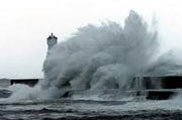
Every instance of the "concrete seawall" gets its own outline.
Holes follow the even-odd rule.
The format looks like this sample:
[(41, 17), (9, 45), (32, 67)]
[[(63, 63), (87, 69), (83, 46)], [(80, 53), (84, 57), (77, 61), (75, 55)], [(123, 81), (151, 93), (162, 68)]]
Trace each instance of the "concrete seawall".
[[(139, 89), (132, 90), (132, 95), (139, 96), (146, 96), (146, 99), (153, 100), (164, 100), (169, 99), (175, 95), (182, 93), (182, 76), (162, 76), (156, 77), (146, 76), (139, 79), (140, 80), (141, 86), (138, 86)], [(40, 79), (9, 79), (5, 81), (10, 83), (7, 85), (20, 84), (25, 84), (31, 87), (33, 87), (38, 83)], [(63, 96), (63, 97), (67, 97), (70, 96), (73, 91), (67, 91)], [(133, 84), (136, 84), (136, 80), (138, 80), (138, 78), (136, 76), (133, 80)]]
[(139, 91), (145, 91), (147, 95), (146, 99), (155, 100), (164, 100), (169, 99), (174, 96), (180, 93), (182, 93), (182, 76), (166, 76), (154, 77), (146, 76), (148, 77), (143, 77), (142, 80), (142, 89)]
[(152, 77), (148, 76), (150, 77), (143, 77), (143, 81), (142, 79), (144, 85), (143, 86), (147, 89), (156, 89), (158, 86), (158, 88), (167, 89), (173, 89), (182, 88), (182, 76), (164, 76), (156, 77)]
[[(117, 96), (123, 96), (121, 95), (131, 96), (135, 96), (140, 99), (140, 98), (144, 99), (153, 100), (166, 100), (171, 98), (174, 96), (180, 94), (178, 93), (182, 93), (182, 76), (170, 76), (152, 77), (149, 76), (138, 79), (137, 77), (133, 79), (133, 84), (134, 84), (138, 83), (136, 81), (140, 80), (141, 84), (141, 86), (139, 86), (139, 89), (127, 90), (112, 89), (108, 90), (100, 90), (96, 91), (97, 93), (101, 92), (102, 93), (110, 93), (117, 98)], [(66, 92), (60, 97), (72, 97), (72, 95), (82, 95), (86, 96), (93, 93), (91, 93), (83, 90), (71, 90)]]

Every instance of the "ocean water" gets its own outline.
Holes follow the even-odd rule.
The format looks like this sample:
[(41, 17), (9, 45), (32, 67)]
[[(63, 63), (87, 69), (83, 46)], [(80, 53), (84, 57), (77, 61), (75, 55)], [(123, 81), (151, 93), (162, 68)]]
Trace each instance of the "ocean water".
[(19, 102), (9, 103), (4, 102), (0, 104), (0, 120), (182, 120), (182, 106), (181, 97), (177, 97), (170, 100), (155, 101), (145, 100), (134, 99), (128, 98), (117, 100), (97, 100), (75, 99), (62, 99), (42, 101), (33, 101), (27, 100)]

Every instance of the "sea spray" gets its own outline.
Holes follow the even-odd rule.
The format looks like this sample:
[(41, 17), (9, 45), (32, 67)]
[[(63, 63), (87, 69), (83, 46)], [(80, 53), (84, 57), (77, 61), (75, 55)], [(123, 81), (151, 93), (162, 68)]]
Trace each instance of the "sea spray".
[[(131, 90), (141, 90), (142, 84), (140, 79), (144, 76), (156, 76), (154, 77), (169, 75), (179, 75), (182, 71), (182, 66), (181, 62), (182, 58), (179, 57), (182, 52), (175, 53), (174, 51), (168, 52), (156, 58), (156, 54), (159, 50), (159, 46), (155, 22), (149, 27), (136, 12), (130, 11), (130, 15), (126, 18), (124, 27), (117, 23), (113, 22), (103, 23), (98, 26), (92, 25), (90, 24), (84, 27), (78, 29), (78, 31), (70, 38), (65, 41), (60, 43), (52, 48), (48, 53), (43, 67), (45, 78), (42, 80), (33, 88), (26, 85), (15, 84), (6, 89), (14, 93), (8, 98), (4, 99), (0, 99), (0, 103), (18, 102), (44, 100), (52, 100), (67, 95), (70, 93), (76, 98), (101, 100), (103, 96), (104, 100), (126, 99), (133, 99), (131, 96), (127, 97), (127, 92)], [(161, 83), (154, 81), (149, 81), (153, 89), (161, 88)], [(182, 95), (178, 95), (176, 100), (180, 101)], [(137, 79), (138, 83), (133, 83), (133, 78)]]
[(64, 42), (59, 43), (51, 52), (47, 57), (46, 61), (45, 59), (44, 70), (45, 79), (41, 85), (43, 89), (47, 89), (53, 87), (59, 88), (59, 91), (72, 90), (82, 90), (105, 89), (123, 89), (125, 90), (132, 89), (132, 81), (134, 76), (140, 75), (147, 69), (151, 62), (158, 48), (157, 33), (154, 29), (150, 31), (146, 23), (142, 19), (142, 17), (135, 12), (131, 10), (129, 16), (126, 18), (124, 28), (119, 24), (114, 22), (104, 23), (99, 26), (91, 25), (90, 24), (84, 27), (78, 29), (78, 31), (70, 38)]
[(165, 53), (164, 53), (158, 57), (156, 61), (151, 64), (145, 72), (145, 75), (150, 76), (166, 76), (173, 75), (171, 76), (177, 75), (175, 76), (182, 75), (182, 61), (181, 63), (182, 59), (181, 54), (182, 51), (178, 50), (170, 50)]
[(84, 27), (78, 29), (78, 31), (70, 38), (64, 42), (62, 42), (52, 48), (47, 56), (43, 66), (44, 74), (44, 80), (42, 80), (33, 88), (29, 87), (25, 85), (14, 85), (7, 88), (14, 93), (7, 99), (1, 101), (11, 101), (30, 100), (41, 100), (54, 99), (64, 95), (68, 91), (79, 90), (83, 91), (85, 90), (91, 94), (103, 89), (103, 93), (110, 90), (118, 89), (119, 91), (113, 93), (121, 93), (124, 91), (131, 89), (135, 89), (136, 85), (133, 85), (133, 77), (145, 74), (144, 73), (151, 65), (153, 59), (158, 49), (157, 33), (154, 26), (151, 30), (147, 25), (137, 13), (131, 10), (129, 16), (126, 18), (124, 27), (117, 23), (113, 22), (103, 23), (99, 26), (92, 25), (90, 24)]
[(11, 86), (9, 86), (6, 90), (13, 93), (7, 98), (1, 98), (0, 100), (0, 104), (6, 104), (15, 103), (19, 103), (36, 102), (41, 101), (54, 100), (51, 98), (54, 98), (55, 100), (57, 93), (54, 91), (58, 91), (57, 88), (52, 87), (45, 90), (42, 90), (41, 86), (39, 84), (34, 87), (31, 87), (27, 85), (21, 84), (15, 84)]

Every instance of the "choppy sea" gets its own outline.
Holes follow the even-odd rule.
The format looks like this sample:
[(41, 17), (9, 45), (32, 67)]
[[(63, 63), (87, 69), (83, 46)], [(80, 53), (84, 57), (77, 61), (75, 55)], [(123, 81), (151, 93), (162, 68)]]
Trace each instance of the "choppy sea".
[(0, 102), (0, 120), (182, 120), (182, 100), (179, 96), (175, 98), (170, 100), (160, 100), (162, 101), (154, 100), (139, 100), (133, 99), (127, 98), (129, 99), (115, 100), (110, 100), (104, 99), (100, 100), (92, 99), (94, 100), (88, 99), (59, 99), (55, 100), (37, 101), (33, 101), (27, 100), (19, 102), (11, 102), (13, 103), (5, 102)]

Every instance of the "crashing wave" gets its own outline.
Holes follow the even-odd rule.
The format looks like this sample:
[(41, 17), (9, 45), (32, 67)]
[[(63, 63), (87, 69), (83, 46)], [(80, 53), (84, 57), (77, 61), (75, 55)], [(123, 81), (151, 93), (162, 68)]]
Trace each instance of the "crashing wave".
[(146, 23), (143, 21), (141, 16), (134, 11), (130, 11), (130, 15), (126, 18), (124, 28), (119, 24), (114, 22), (110, 22), (106, 24), (101, 24), (100, 26), (90, 25), (84, 26), (86, 27), (79, 28), (77, 33), (73, 36), (64, 42), (60, 43), (52, 49), (50, 54), (47, 57), (44, 64), (44, 71), (45, 79), (41, 84), (43, 89), (47, 89), (52, 87), (56, 87), (59, 91), (63, 91), (68, 89), (79, 90), (109, 89), (131, 89), (133, 85), (131, 85), (133, 77), (142, 74), (150, 65), (156, 52), (158, 49), (157, 33), (156, 30), (150, 31)]

